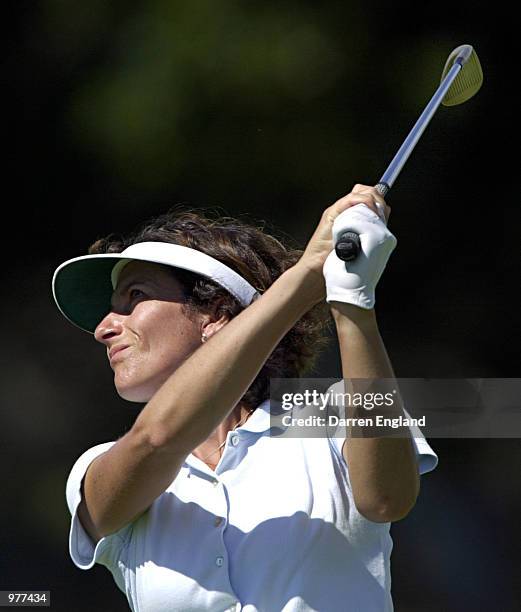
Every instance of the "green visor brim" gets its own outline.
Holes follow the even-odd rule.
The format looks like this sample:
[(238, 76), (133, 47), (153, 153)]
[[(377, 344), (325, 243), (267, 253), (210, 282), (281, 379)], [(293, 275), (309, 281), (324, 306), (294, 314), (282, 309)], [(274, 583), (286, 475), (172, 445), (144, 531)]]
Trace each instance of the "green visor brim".
[(113, 289), (111, 281), (111, 271), (118, 260), (124, 258), (118, 254), (112, 254), (76, 260), (68, 263), (56, 271), (53, 280), (53, 294), (58, 307), (64, 316), (74, 324), (84, 330), (92, 333), (104, 317), (110, 312)]

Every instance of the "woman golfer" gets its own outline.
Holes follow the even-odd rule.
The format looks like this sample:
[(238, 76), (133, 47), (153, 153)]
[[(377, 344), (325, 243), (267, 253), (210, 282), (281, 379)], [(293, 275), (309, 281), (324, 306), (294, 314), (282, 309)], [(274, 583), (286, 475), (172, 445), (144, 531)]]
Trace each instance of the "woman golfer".
[[(125, 241), (100, 240), (84, 256), (63, 263), (53, 277), (53, 293), (62, 314), (105, 346), (118, 394), (126, 400), (145, 404), (129, 431), (118, 440), (93, 446), (78, 458), (67, 480), (67, 500), (71, 514), (70, 555), (77, 568), (88, 569), (97, 563), (107, 566), (135, 612), (241, 611), (248, 612), (379, 612), (393, 610), (390, 592), (390, 523), (406, 516), (417, 500), (420, 474), (434, 468), (437, 458), (418, 430), (399, 438), (322, 437), (280, 438), (270, 430), (269, 377), (299, 377), (308, 370), (321, 345), (331, 311), (338, 335), (344, 378), (394, 378), (374, 314), (374, 288), (397, 241), (385, 226), (390, 209), (372, 186), (356, 185), (352, 192), (327, 208), (304, 251), (291, 251), (261, 229), (230, 218), (213, 219), (195, 212), (172, 211), (157, 218)], [(346, 266), (333, 252), (333, 237), (348, 226), (361, 236), (363, 254)]]

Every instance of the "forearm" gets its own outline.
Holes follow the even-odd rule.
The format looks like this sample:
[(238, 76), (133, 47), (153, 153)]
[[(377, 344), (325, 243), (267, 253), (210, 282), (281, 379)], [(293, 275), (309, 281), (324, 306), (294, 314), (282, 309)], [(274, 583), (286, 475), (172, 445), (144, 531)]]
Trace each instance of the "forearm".
[(306, 275), (298, 265), (288, 270), (255, 302), (233, 319), (196, 350), (165, 382), (148, 403), (138, 417), (135, 426), (148, 432), (156, 444), (163, 447), (170, 447), (177, 452), (187, 453), (205, 440), (240, 400), (258, 374), (268, 357), (283, 337), (312, 305), (305, 298)]
[[(362, 514), (371, 520), (380, 522), (402, 519), (413, 506), (419, 490), (419, 481), (414, 450), (410, 436), (397, 438), (376, 437), (372, 438), (352, 437), (346, 431), (348, 437), (345, 447), (345, 455), (349, 468), (349, 474), (356, 506)], [(393, 369), (378, 329), (374, 310), (365, 310), (352, 305), (333, 302), (332, 309), (338, 335), (344, 379), (389, 379), (389, 391), (395, 387)], [(371, 416), (362, 408), (357, 411), (349, 406), (350, 416), (365, 417)], [(391, 417), (401, 415), (403, 411), (398, 401), (394, 413), (385, 413)]]

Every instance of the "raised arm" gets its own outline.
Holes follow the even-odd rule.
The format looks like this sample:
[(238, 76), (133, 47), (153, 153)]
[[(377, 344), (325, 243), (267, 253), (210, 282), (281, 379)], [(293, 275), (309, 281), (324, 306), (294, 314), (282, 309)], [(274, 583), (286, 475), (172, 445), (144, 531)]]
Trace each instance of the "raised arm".
[[(378, 392), (387, 393), (396, 388), (393, 370), (377, 326), (374, 308), (376, 285), (397, 242), (386, 226), (391, 209), (374, 186), (356, 185), (353, 192), (361, 203), (365, 201), (361, 197), (366, 195), (379, 210), (375, 215), (362, 206), (337, 217), (333, 227), (333, 235), (338, 235), (347, 229), (356, 231), (360, 236), (363, 252), (357, 259), (346, 264), (332, 253), (323, 265), (327, 288), (327, 300), (330, 304), (338, 335), (346, 391), (363, 391), (354, 387), (367, 384), (354, 379), (388, 379), (378, 381)], [(377, 429), (378, 437), (370, 438), (371, 430), (349, 430), (342, 451), (348, 467), (355, 503), (360, 513), (370, 520), (377, 522), (395, 521), (404, 517), (414, 505), (419, 491), (419, 480), (417, 464), (409, 430), (405, 428), (400, 433), (401, 437), (383, 437), (384, 431)], [(372, 416), (363, 407), (347, 406), (348, 417), (362, 418)], [(386, 409), (386, 417), (404, 416), (398, 393), (395, 405)]]
[[(362, 515), (375, 522), (387, 522), (396, 521), (405, 517), (414, 505), (419, 492), (419, 476), (415, 455), (410, 437), (390, 438), (383, 437), (367, 438), (354, 436), (345, 439), (342, 452), (348, 466), (355, 504)], [(386, 379), (390, 392), (393, 387), (394, 373), (377, 325), (374, 309), (366, 310), (353, 305), (334, 302), (331, 309), (336, 325), (341, 355), (343, 379)], [(350, 408), (350, 416), (363, 417), (369, 416), (365, 410)], [(390, 417), (404, 414), (398, 405), (395, 414), (385, 414)]]

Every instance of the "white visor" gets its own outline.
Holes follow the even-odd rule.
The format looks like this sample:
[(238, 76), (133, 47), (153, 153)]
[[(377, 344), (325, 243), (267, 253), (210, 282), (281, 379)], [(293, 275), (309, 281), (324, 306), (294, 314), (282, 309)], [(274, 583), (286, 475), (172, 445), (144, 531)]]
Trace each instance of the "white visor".
[(231, 268), (203, 252), (184, 246), (161, 242), (140, 242), (132, 245), (120, 253), (95, 254), (75, 258), (62, 263), (54, 273), (52, 284), (54, 299), (59, 309), (66, 318), (81, 329), (93, 333), (97, 325), (111, 309), (111, 298), (121, 271), (131, 261), (141, 261), (162, 264), (190, 271), (212, 280), (233, 295), (244, 308), (260, 296), (255, 288)]

